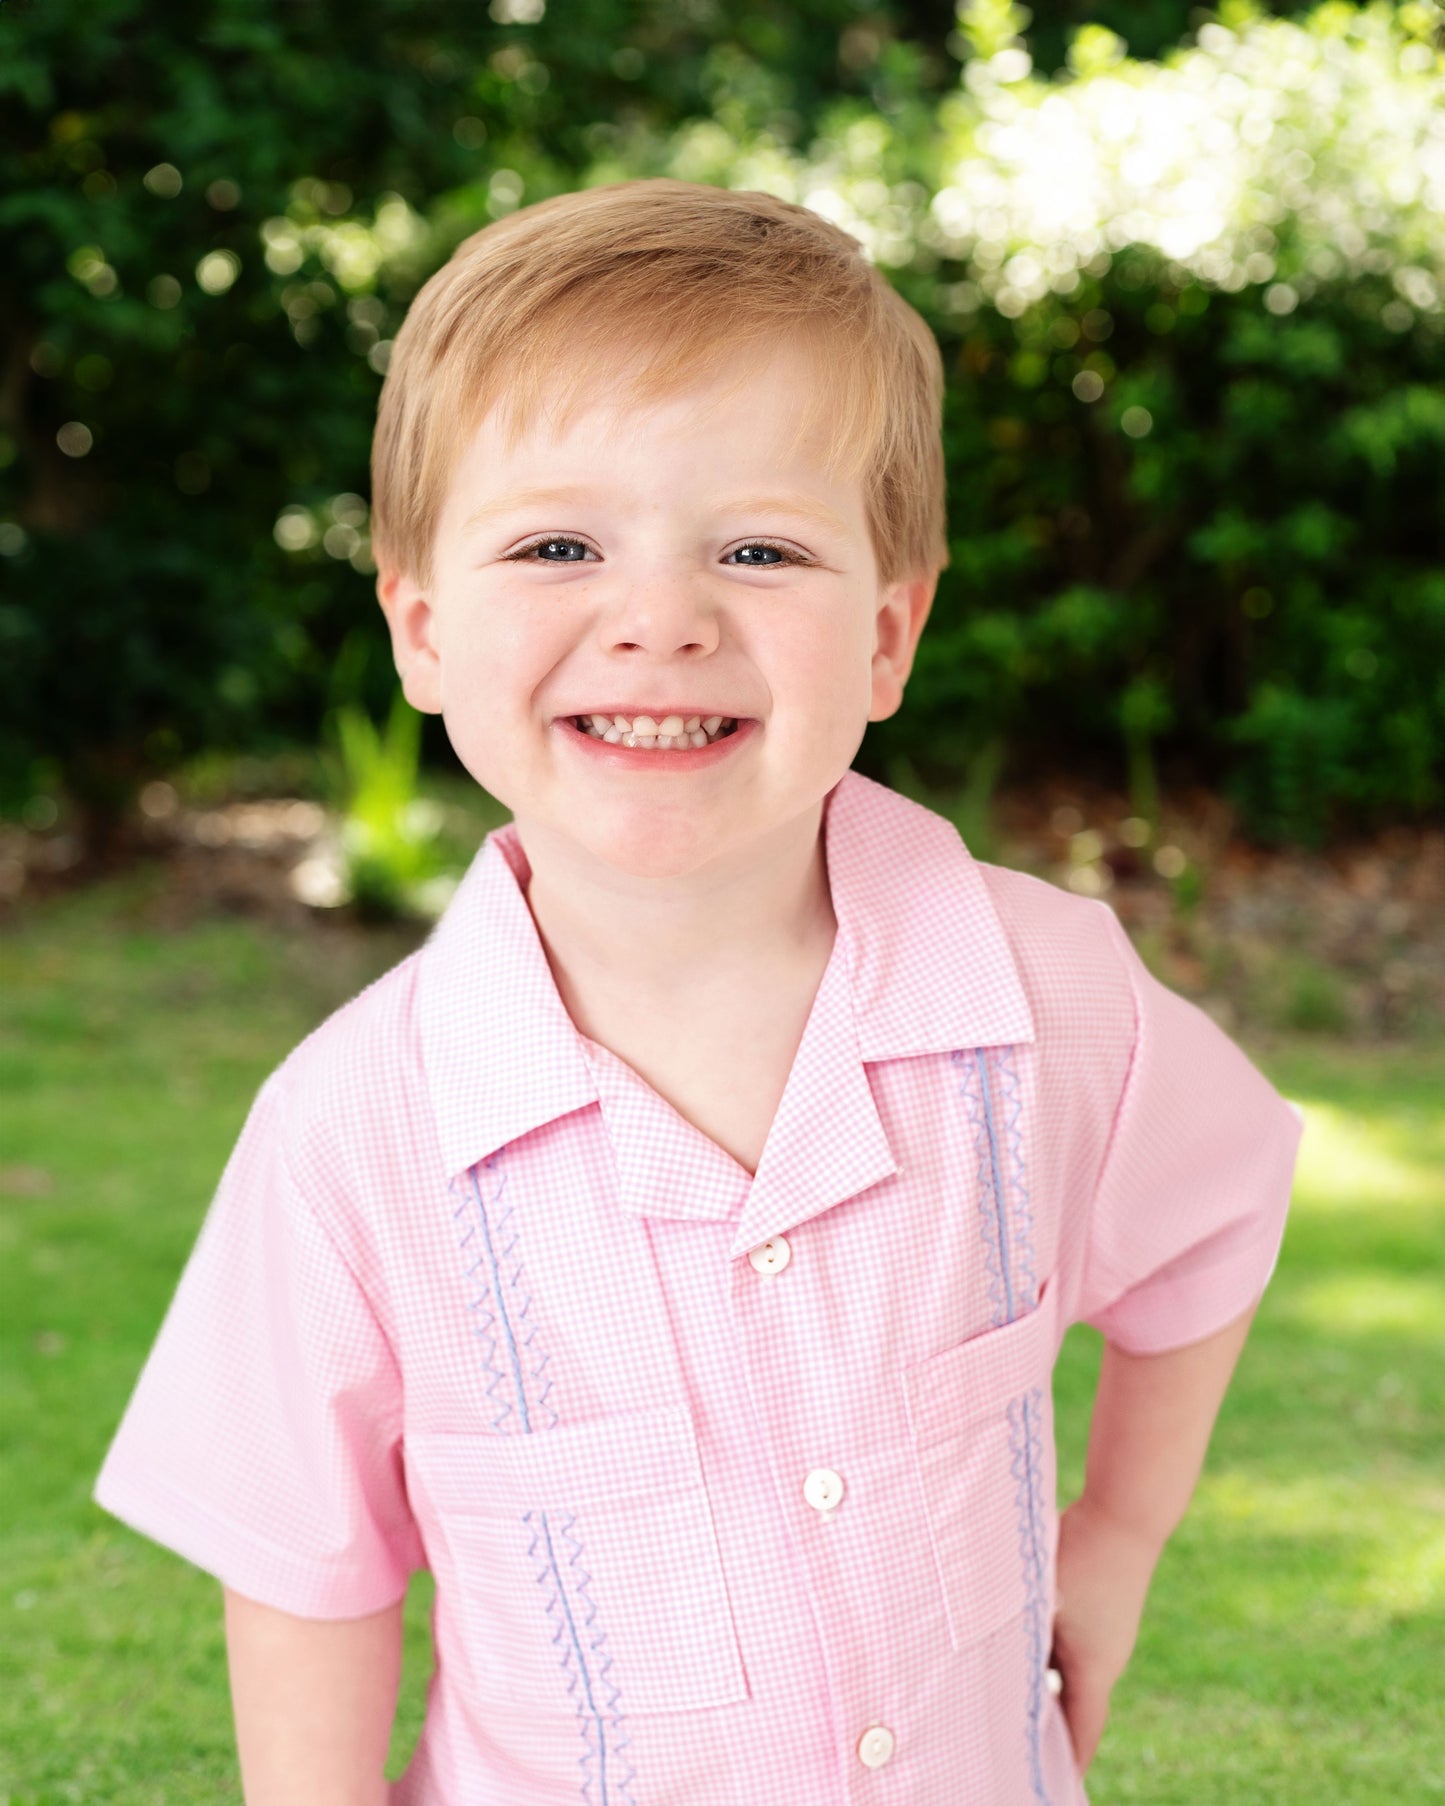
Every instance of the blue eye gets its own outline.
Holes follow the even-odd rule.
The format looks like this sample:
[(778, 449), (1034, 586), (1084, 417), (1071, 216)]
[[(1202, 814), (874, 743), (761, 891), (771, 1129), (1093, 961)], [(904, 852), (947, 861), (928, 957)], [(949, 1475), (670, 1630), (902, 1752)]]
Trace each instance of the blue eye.
[[(786, 555), (782, 547), (765, 542), (755, 542), (739, 548), (730, 556), (738, 558), (744, 565), (755, 568), (767, 568), (775, 564), (785, 562)], [(757, 554), (768, 554), (768, 557), (754, 556)]]
[(580, 562), (585, 560), (588, 548), (578, 539), (560, 536), (554, 536), (524, 548), (512, 556), (520, 560), (537, 553), (545, 562)]

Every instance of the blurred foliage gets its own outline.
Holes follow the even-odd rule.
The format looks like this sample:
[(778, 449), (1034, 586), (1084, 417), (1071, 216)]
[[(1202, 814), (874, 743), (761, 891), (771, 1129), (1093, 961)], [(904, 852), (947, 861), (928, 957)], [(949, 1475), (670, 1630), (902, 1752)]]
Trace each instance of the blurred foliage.
[(660, 172), (789, 194), (852, 229), (939, 333), (951, 379), (946, 419), (953, 551), (902, 715), (871, 730), (862, 761), (881, 775), (901, 760), (930, 786), (1062, 760), (1114, 774), (1149, 815), (1160, 785), (1186, 776), (1230, 785), (1258, 834), (1297, 839), (1439, 807), (1445, 724), (1445, 234), (1445, 115), (1439, 6), (1331, 1), (1294, 20), (1235, 4), (1216, 16), (1178, 5), (945, 7), (600, 0), (583, 11), (496, 0), (485, 15), (432, 4), (202, 0), (182, 21), (129, 0), (23, 2), (0, 10), (0, 301), (6, 328), (0, 416), (0, 782), (12, 798), (63, 781), (100, 832), (140, 781), (204, 747), (266, 747), (313, 737), (323, 713), (347, 705), (381, 715), (394, 690), (367, 542), (367, 452), (380, 371), (411, 294), (465, 234), (523, 203), (587, 183)]
[[(63, 778), (100, 832), (141, 780), (200, 748), (313, 738), (322, 709), (351, 699), (384, 711), (395, 679), (368, 582), (364, 524), (369, 440), (385, 349), (418, 285), (463, 235), (527, 199), (571, 186), (603, 147), (630, 129), (664, 135), (683, 119), (703, 116), (747, 70), (787, 69), (776, 125), (806, 137), (825, 98), (868, 91), (868, 68), (839, 67), (839, 42), (857, 16), (851, 0), (731, 9), (604, 0), (544, 16), (539, 0), (494, 0), (490, 11), (398, 0), (296, 5), (277, 0), (202, 0), (182, 13), (127, 0), (23, 0), (0, 9), (0, 300), (5, 363), (0, 383), (0, 545), (8, 580), (0, 615), (0, 774), (12, 798), (52, 773)], [(334, 653), (364, 615), (368, 655), (337, 672)]]
[(421, 716), (408, 705), (398, 687), (384, 729), (379, 731), (365, 711), (353, 704), (342, 705), (328, 720), (335, 738), (339, 771), (335, 783), (341, 821), (341, 847), (345, 895), (365, 920), (396, 920), (410, 913), (424, 913), (428, 886), (445, 876), (445, 862), (439, 842), (444, 816), (440, 804), (419, 794)]
[(939, 332), (950, 374), (946, 421), (952, 554), (901, 715), (871, 731), (866, 753), (886, 771), (903, 754), (932, 782), (956, 780), (1002, 737), (1015, 767), (1086, 763), (1123, 781), (1136, 814), (1154, 815), (1161, 774), (1227, 784), (1261, 837), (1313, 841), (1334, 830), (1439, 808), (1445, 744), (1445, 79), (1439, 7), (1324, 4), (1295, 22), (1237, 3), (1197, 20), (1195, 40), (1147, 64), (1096, 22), (1072, 34), (1064, 70), (1040, 76), (1022, 34), (1026, 11), (1003, 0), (972, 0), (959, 19), (962, 80), (951, 95), (880, 109), (840, 100), (802, 154), (769, 134), (701, 123), (629, 152), (628, 168), (773, 189), (815, 207), (857, 234)]

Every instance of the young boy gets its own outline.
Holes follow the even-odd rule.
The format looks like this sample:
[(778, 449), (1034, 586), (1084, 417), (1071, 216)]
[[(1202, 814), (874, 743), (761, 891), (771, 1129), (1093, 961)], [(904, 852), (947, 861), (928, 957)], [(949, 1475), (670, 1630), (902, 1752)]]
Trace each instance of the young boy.
[[(1150, 978), (1106, 907), (973, 859), (945, 820), (849, 770), (867, 724), (897, 711), (945, 552), (937, 345), (846, 233), (772, 197), (658, 179), (558, 197), (477, 232), (421, 291), (397, 340), (381, 401), (373, 470), (378, 589), (409, 701), (443, 717), (462, 762), (515, 819), (490, 837), (428, 943), (318, 1028), (262, 1086), (96, 1491), (102, 1505), (222, 1580), (241, 1763), (250, 1806), (381, 1803), (407, 1580), (434, 1573), (436, 1666), (420, 1748), (393, 1797), (407, 1806), (873, 1806), (1075, 1806), (1162, 1547), (1187, 1506), (1220, 1400), (1280, 1246), (1299, 1127), (1292, 1111), (1209, 1019)], [(1050, 1374), (1065, 1327), (1080, 1320), (1107, 1338), (1083, 1496), (1057, 1517)]]

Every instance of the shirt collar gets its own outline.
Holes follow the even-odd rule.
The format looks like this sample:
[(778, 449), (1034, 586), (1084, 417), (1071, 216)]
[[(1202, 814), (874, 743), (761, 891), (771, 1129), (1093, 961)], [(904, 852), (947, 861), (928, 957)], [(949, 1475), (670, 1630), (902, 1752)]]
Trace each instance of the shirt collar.
[(418, 1021), (422, 1056), (446, 1172), (453, 1178), (510, 1141), (596, 1100), (597, 1092), (576, 1031), (559, 994), (522, 889), (530, 870), (514, 825), (490, 832), (423, 950), (418, 979)]
[(948, 819), (851, 770), (829, 796), (826, 849), (835, 915), (852, 942), (852, 999), (862, 1060), (871, 1061), (964, 1048), (1033, 1042), (1034, 1026), (1017, 967), (980, 869)]
[[(980, 871), (951, 822), (856, 772), (848, 771), (825, 800), (824, 831), (830, 890), (840, 932), (794, 1067), (821, 1052), (830, 1071), (807, 1085), (808, 1095), (832, 1097), (845, 1118), (869, 1090), (859, 1062), (1034, 1040), (1033, 1022), (1012, 954)], [(422, 952), (418, 984), (419, 1034), (445, 1169), (455, 1176), (508, 1142), (599, 1099), (597, 1076), (557, 989), (522, 888), (530, 870), (514, 823), (490, 833)], [(805, 1142), (791, 1151), (798, 1165), (817, 1174), (804, 1188), (820, 1196), (852, 1178), (895, 1171), (880, 1129), (848, 1157), (846, 1135), (820, 1139), (810, 1110)], [(754, 1189), (772, 1166), (778, 1175), (763, 1191), (776, 1194), (781, 1213), (807, 1202), (781, 1173), (787, 1126), (782, 1107)], [(849, 1003), (855, 1033), (846, 1039), (826, 1029)], [(831, 1170), (841, 1158), (850, 1172)]]
[(734, 1157), (685, 1118), (632, 1068), (606, 1047), (586, 1039), (583, 1043), (598, 1090), (598, 1099), (618, 1175), (618, 1200), (635, 1214), (689, 1220), (723, 1220), (735, 1214), (754, 1179)]

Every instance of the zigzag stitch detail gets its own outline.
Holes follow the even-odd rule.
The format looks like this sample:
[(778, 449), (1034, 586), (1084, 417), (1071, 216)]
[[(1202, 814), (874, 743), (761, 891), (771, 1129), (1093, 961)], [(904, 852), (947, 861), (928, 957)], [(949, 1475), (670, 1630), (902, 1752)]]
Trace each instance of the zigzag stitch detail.
[[(621, 1741), (611, 1741), (611, 1753), (614, 1764), (632, 1741), (627, 1734), (627, 1720), (621, 1711), (621, 1689), (612, 1678), (612, 1652), (607, 1649), (607, 1633), (598, 1622), (598, 1605), (592, 1596), (592, 1576), (582, 1565), (582, 1539), (573, 1533), (577, 1512), (571, 1512), (560, 1527), (571, 1551), (566, 1561), (574, 1576), (574, 1593), (585, 1609), (582, 1625), (596, 1660), (591, 1676), (599, 1690), (606, 1689), (602, 1704), (612, 1722), (612, 1730), (621, 1730)], [(614, 1787), (625, 1806), (636, 1806), (632, 1793), (632, 1782), (636, 1777), (636, 1768), (628, 1762), (624, 1772), (611, 1778), (609, 1798)], [(602, 1720), (598, 1715), (598, 1731)], [(594, 1712), (599, 1709), (594, 1700)]]
[[(481, 1292), (467, 1304), (468, 1313), (482, 1312), (483, 1316), (475, 1321), (473, 1327), (483, 1347), (483, 1364), (490, 1377), (484, 1395), (491, 1404), (497, 1404), (496, 1387), (506, 1382), (506, 1375), (498, 1363), (496, 1335), (492, 1332), (498, 1320), (496, 1314), (488, 1305), (491, 1294), (491, 1286), (484, 1281)], [(512, 1410), (510, 1400), (502, 1399), (500, 1408), (492, 1420), (492, 1429), (498, 1429)], [(470, 1210), (472, 1199), (463, 1189), (460, 1203), (452, 1215), (455, 1222)], [(477, 1232), (478, 1226), (474, 1220), (469, 1225), (459, 1244), (459, 1250), (465, 1250), (468, 1243)], [(464, 1270), (464, 1277), (471, 1280), (484, 1263), (484, 1258), (480, 1256)], [(449, 1188), (455, 1197), (459, 1189), (455, 1181), (449, 1181)]]
[(978, 1163), (979, 1213), (988, 1279), (988, 1291), (994, 1328), (1003, 1325), (1008, 1319), (1000, 1240), (999, 1206), (995, 1194), (984, 1104), (977, 1087), (977, 1073), (966, 1050), (954, 1050), (950, 1055), (951, 1061), (962, 1068), (961, 1095), (964, 1101), (968, 1120), (973, 1130)]
[[(621, 1692), (612, 1674), (613, 1660), (591, 1591), (591, 1575), (582, 1563), (583, 1544), (575, 1533), (576, 1513), (569, 1514), (562, 1528), (568, 1542), (576, 1596), (586, 1613), (582, 1623), (596, 1661), (596, 1683), (606, 1696), (599, 1708), (567, 1599), (544, 1514), (529, 1510), (522, 1519), (532, 1530), (527, 1554), (537, 1570), (533, 1577), (545, 1596), (544, 1614), (552, 1623), (551, 1637), (578, 1720), (583, 1748), (578, 1760), (581, 1798), (591, 1806), (595, 1788), (600, 1789), (600, 1806), (636, 1806), (631, 1788), (637, 1772), (622, 1754), (632, 1743), (620, 1705)], [(551, 1428), (560, 1418), (550, 1399), (554, 1381), (543, 1376), (551, 1355), (538, 1347), (538, 1326), (530, 1317), (531, 1297), (523, 1281), (524, 1261), (512, 1258), (522, 1238), (515, 1230), (502, 1248), (502, 1259), (508, 1263), (507, 1288), (520, 1299), (513, 1322), (485, 1277), (479, 1295), (468, 1304), (490, 1377), (485, 1396), (496, 1404), (497, 1388), (509, 1378), (499, 1361), (497, 1326), (506, 1328), (515, 1367), (516, 1406), (526, 1407), (519, 1348), (539, 1357), (525, 1371), (537, 1390), (536, 1404), (547, 1413)], [(452, 1218), (461, 1221), (472, 1204), (482, 1215), (502, 1202), (509, 1175), (502, 1170), (496, 1190), (485, 1200), (474, 1167), (469, 1175), (476, 1189), (470, 1196), (464, 1188)], [(501, 1244), (517, 1207), (510, 1201), (496, 1220), (496, 1241)], [(492, 1427), (497, 1430), (514, 1410), (513, 1401), (503, 1398)], [(458, 1246), (464, 1252), (484, 1221), (471, 1221)], [(488, 1263), (485, 1251), (464, 1272), (470, 1280)], [(608, 1756), (624, 1770), (609, 1788)], [(487, 1172), (497, 1176), (496, 1155), (480, 1162)], [(602, 1720), (605, 1709), (614, 1736), (609, 1739)], [(455, 1197), (459, 1188), (454, 1180), (448, 1186)], [(524, 1416), (522, 1430), (534, 1427)]]
[[(625, 1731), (625, 1718), (620, 1709), (620, 1690), (611, 1673), (615, 1659), (606, 1648), (607, 1632), (597, 1624), (598, 1608), (590, 1590), (592, 1583), (590, 1572), (582, 1565), (583, 1544), (573, 1531), (578, 1517), (572, 1512), (561, 1525), (562, 1534), (570, 1547), (569, 1564), (575, 1575), (575, 1594), (587, 1612), (582, 1627), (588, 1632), (591, 1649), (598, 1658), (594, 1673), (595, 1680), (606, 1689), (605, 1706), (614, 1729), (624, 1729), (622, 1743), (612, 1742), (611, 1751), (614, 1760), (632, 1741)], [(635, 1769), (629, 1764), (625, 1775), (613, 1782), (627, 1806), (635, 1806), (630, 1790), (630, 1783), (635, 1777)]]
[[(525, 1320), (529, 1331), (522, 1339), (522, 1345), (530, 1350), (535, 1346), (538, 1326), (530, 1319), (531, 1295), (521, 1280), (525, 1264), (519, 1257), (508, 1275), (508, 1285), (521, 1299), (516, 1318), (518, 1328)], [(558, 1420), (558, 1414), (547, 1398), (552, 1386), (549, 1380), (533, 1402), (543, 1407), (548, 1415), (548, 1427), (553, 1427)], [(498, 1220), (497, 1235), (499, 1243), (504, 1240), (508, 1225), (515, 1213), (516, 1205), (511, 1201)], [(520, 1230), (515, 1230), (502, 1249), (502, 1258), (509, 1261), (520, 1242)], [(527, 1370), (528, 1378), (540, 1380), (542, 1368), (550, 1357), (544, 1353), (540, 1362)], [(502, 1194), (500, 1187), (493, 1202), (500, 1201)]]
[[(546, 1527), (542, 1514), (530, 1510), (523, 1514), (523, 1522), (532, 1525), (532, 1540), (528, 1553), (535, 1563), (540, 1560), (540, 1570), (534, 1577), (538, 1584), (547, 1588), (546, 1614), (554, 1620), (552, 1643), (560, 1649), (562, 1671), (579, 1723), (583, 1749), (578, 1759), (580, 1792), (583, 1800), (590, 1803), (595, 1780), (590, 1767), (599, 1754), (593, 1747), (594, 1734), (600, 1738), (600, 1722), (584, 1695), (587, 1690), (585, 1674), (580, 1673), (568, 1632), (565, 1608), (561, 1598), (562, 1580), (549, 1545), (546, 1555), (541, 1555), (542, 1532), (537, 1526)], [(602, 1806), (607, 1806), (606, 1785), (603, 1781)]]
[[(569, 1562), (574, 1571), (576, 1596), (586, 1609), (584, 1628), (591, 1632), (597, 1618), (597, 1605), (590, 1592), (591, 1576), (581, 1563), (582, 1543), (572, 1532), (577, 1519), (573, 1512), (561, 1526), (563, 1536), (571, 1547)], [(591, 1646), (594, 1651), (599, 1649), (606, 1639), (606, 1631), (599, 1631), (596, 1637), (591, 1639)]]
[(1043, 1679), (1046, 1656), (1043, 1633), (1044, 1577), (1041, 1537), (1042, 1507), (1042, 1451), (1035, 1416), (1042, 1411), (1042, 1392), (1037, 1388), (1012, 1400), (1008, 1407), (1011, 1453), (1011, 1473), (1015, 1479), (1020, 1555), (1026, 1590), (1025, 1611), (1029, 1648), (1028, 1749), (1032, 1790), (1040, 1806), (1050, 1806), (1042, 1775), (1040, 1747)]
[(1004, 1096), (1005, 1112), (1005, 1131), (1008, 1148), (1012, 1197), (1011, 1219), (1014, 1227), (1014, 1243), (1020, 1279), (1027, 1309), (1036, 1308), (1038, 1295), (1034, 1256), (1034, 1224), (1031, 1193), (1027, 1181), (1023, 1126), (1023, 1099), (1022, 1084), (1015, 1064), (1013, 1047), (999, 1049), (997, 1065)]
[[(547, 1399), (553, 1383), (550, 1377), (541, 1385), (543, 1372), (550, 1359), (550, 1353), (544, 1351), (537, 1362), (528, 1369), (528, 1376), (534, 1382), (539, 1383), (535, 1403), (548, 1411), (550, 1421), (549, 1426), (557, 1421), (557, 1413)], [(535, 1352), (536, 1348), (537, 1328), (533, 1325), (524, 1339), (524, 1347)]]

